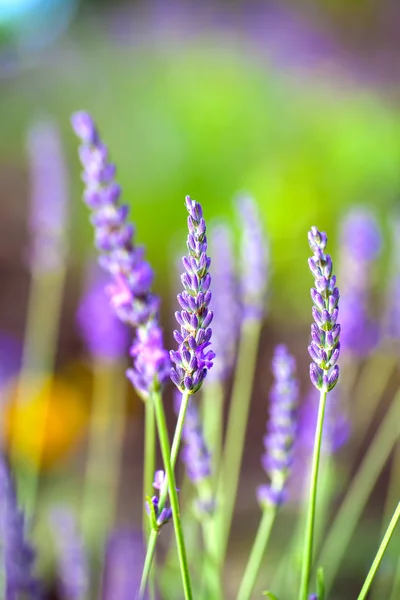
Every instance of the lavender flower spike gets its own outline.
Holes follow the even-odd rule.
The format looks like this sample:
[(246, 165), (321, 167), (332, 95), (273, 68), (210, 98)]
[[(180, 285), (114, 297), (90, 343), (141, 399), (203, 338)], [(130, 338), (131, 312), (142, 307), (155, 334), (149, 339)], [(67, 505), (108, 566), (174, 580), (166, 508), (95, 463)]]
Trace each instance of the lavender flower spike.
[(281, 504), (285, 499), (285, 487), (293, 457), (293, 445), (297, 424), (297, 414), (298, 384), (295, 373), (296, 367), (295, 359), (289, 353), (285, 345), (280, 345), (276, 347), (272, 363), (272, 367), (275, 381), (270, 396), (270, 417), (264, 441), (265, 452), (262, 458), (262, 465), (270, 479), (270, 483), (259, 487), (257, 491), (258, 501), (264, 506)]
[(309, 244), (314, 256), (309, 259), (309, 267), (315, 278), (315, 288), (311, 288), (311, 295), (314, 305), (312, 311), (315, 323), (311, 324), (311, 343), (308, 349), (313, 362), (310, 366), (310, 380), (318, 390), (325, 392), (332, 390), (338, 381), (339, 373), (339, 368), (336, 363), (339, 357), (340, 349), (340, 326), (337, 322), (338, 314), (339, 291), (336, 285), (336, 278), (332, 273), (333, 266), (330, 255), (324, 253), (327, 242), (327, 236), (325, 232), (321, 232), (313, 226), (308, 234)]
[(268, 281), (269, 251), (265, 234), (261, 224), (261, 216), (259, 213), (257, 205), (253, 199), (249, 197), (245, 197), (238, 200), (238, 207), (243, 232), (242, 237), (241, 260), (242, 264), (241, 269), (241, 293), (244, 313), (244, 317), (258, 320), (262, 319), (265, 312), (265, 307)]
[(56, 548), (58, 568), (58, 577), (63, 596), (69, 600), (85, 600), (89, 591), (89, 566), (83, 541), (79, 533), (75, 517), (73, 513), (67, 508), (58, 508), (51, 513), (51, 522)]
[(182, 283), (185, 289), (177, 297), (182, 310), (174, 314), (180, 327), (180, 331), (174, 330), (174, 336), (179, 346), (178, 351), (170, 351), (170, 356), (176, 367), (171, 370), (171, 378), (173, 382), (181, 392), (187, 391), (191, 394), (195, 393), (201, 386), (207, 374), (208, 369), (212, 367), (212, 361), (215, 355), (211, 350), (205, 351), (210, 345), (212, 331), (209, 326), (213, 318), (213, 314), (209, 307), (212, 295), (210, 290), (211, 278), (209, 271), (211, 260), (206, 254), (207, 250), (206, 227), (201, 205), (187, 196), (185, 202), (189, 214), (188, 221), (189, 234), (187, 239), (188, 255), (182, 259), (185, 270), (181, 277)]
[(239, 313), (238, 288), (235, 273), (234, 252), (231, 232), (227, 225), (222, 223), (212, 227), (210, 235), (210, 246), (213, 259), (212, 277), (213, 281), (213, 299), (211, 304), (214, 316), (213, 321), (213, 347), (216, 355), (213, 367), (209, 374), (207, 381), (224, 381), (230, 374), (234, 365), (239, 328), (240, 318)]
[(25, 593), (31, 598), (39, 598), (39, 585), (32, 572), (35, 558), (35, 552), (25, 538), (25, 521), (24, 514), (18, 509), (16, 493), (9, 469), (3, 456), (0, 456), (0, 538), (1, 542), (0, 553), (3, 591), (5, 600), (17, 600), (20, 594)]

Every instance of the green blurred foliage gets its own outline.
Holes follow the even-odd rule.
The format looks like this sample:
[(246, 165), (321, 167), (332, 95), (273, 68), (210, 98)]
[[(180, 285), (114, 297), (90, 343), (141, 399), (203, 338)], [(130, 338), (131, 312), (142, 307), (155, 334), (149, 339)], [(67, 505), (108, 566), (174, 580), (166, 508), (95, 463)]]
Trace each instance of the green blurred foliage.
[[(21, 161), (27, 129), (34, 119), (48, 113), (58, 118), (64, 135), (71, 172), (73, 201), (72, 250), (78, 260), (90, 246), (92, 237), (85, 208), (79, 200), (82, 187), (78, 178), (77, 142), (69, 128), (70, 112), (82, 108), (92, 112), (118, 166), (118, 177), (123, 186), (125, 201), (131, 203), (139, 242), (146, 244), (149, 257), (157, 269), (157, 289), (161, 289), (172, 280), (173, 253), (184, 249), (186, 220), (183, 202), (186, 193), (203, 203), (206, 217), (223, 216), (233, 221), (232, 199), (240, 190), (252, 193), (259, 202), (272, 245), (273, 275), (272, 309), (274, 316), (283, 318), (290, 308), (290, 319), (308, 316), (310, 276), (307, 271), (307, 230), (313, 223), (335, 237), (338, 219), (352, 203), (372, 204), (382, 218), (393, 204), (399, 185), (399, 116), (378, 95), (350, 84), (335, 71), (321, 70), (315, 78), (305, 73), (291, 77), (289, 73), (274, 72), (265, 60), (233, 38), (216, 31), (206, 36), (175, 38), (142, 34), (134, 45), (112, 43), (108, 31), (98, 28), (82, 28), (61, 47), (49, 52), (42, 64), (27, 69), (22, 63), (20, 73), (2, 85), (0, 93), (1, 132), (0, 139), (0, 161)], [(329, 249), (336, 255), (333, 243)]]

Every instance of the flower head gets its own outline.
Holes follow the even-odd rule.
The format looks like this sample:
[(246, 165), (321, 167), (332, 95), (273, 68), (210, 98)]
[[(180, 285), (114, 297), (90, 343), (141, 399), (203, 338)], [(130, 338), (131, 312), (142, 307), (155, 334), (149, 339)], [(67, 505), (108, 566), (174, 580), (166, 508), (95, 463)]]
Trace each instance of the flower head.
[[(141, 576), (145, 558), (145, 548), (142, 536), (139, 532), (128, 530), (120, 530), (113, 533), (108, 540), (106, 545), (104, 573), (101, 600), (131, 600), (135, 597), (139, 589)], [(144, 598), (147, 599), (149, 595), (145, 594)]]
[(293, 445), (296, 428), (296, 413), (298, 394), (298, 384), (295, 373), (296, 366), (294, 357), (289, 354), (285, 345), (278, 345), (275, 350), (272, 365), (274, 377), (274, 383), (270, 396), (270, 417), (266, 434), (264, 438), (264, 444), (265, 452), (262, 458), (262, 465), (270, 480), (270, 484), (260, 486), (257, 491), (258, 501), (264, 505), (279, 505), (285, 500), (285, 487), (293, 457)]
[(237, 338), (239, 333), (240, 313), (238, 298), (238, 289), (235, 272), (234, 253), (233, 244), (230, 229), (224, 224), (219, 224), (211, 229), (210, 238), (210, 246), (213, 259), (212, 269), (213, 289), (213, 298), (211, 304), (213, 311), (213, 347), (216, 354), (213, 367), (208, 377), (208, 381), (222, 381), (228, 377), (233, 367), (235, 359)]
[[(145, 506), (147, 514), (151, 517), (152, 510), (154, 510), (155, 520), (155, 526), (159, 529), (164, 525), (170, 521), (172, 517), (172, 511), (170, 507), (166, 506), (160, 511), (159, 506), (159, 497), (155, 495), (150, 499), (151, 503), (149, 506), (149, 500), (147, 500)], [(153, 487), (161, 493), (161, 491), (165, 481), (165, 474), (163, 470), (159, 470), (155, 472)]]
[(325, 232), (320, 232), (316, 227), (312, 227), (308, 235), (309, 244), (314, 256), (309, 259), (309, 267), (315, 279), (315, 287), (311, 289), (311, 295), (314, 305), (312, 311), (315, 323), (311, 324), (311, 343), (308, 350), (313, 362), (310, 366), (310, 379), (314, 386), (321, 391), (330, 391), (336, 385), (339, 375), (339, 368), (336, 363), (340, 352), (340, 326), (337, 322), (338, 314), (339, 291), (336, 285), (336, 278), (332, 273), (333, 266), (330, 255), (324, 253), (327, 242), (327, 236)]
[(261, 319), (264, 317), (268, 279), (269, 257), (269, 250), (265, 234), (261, 224), (262, 220), (255, 202), (251, 197), (244, 197), (239, 199), (237, 204), (239, 215), (241, 219), (242, 235), (241, 260), (241, 294), (244, 313), (244, 318)]
[(174, 314), (180, 327), (180, 331), (174, 330), (174, 336), (179, 346), (178, 351), (171, 351), (170, 356), (176, 367), (171, 370), (171, 379), (179, 390), (194, 393), (200, 388), (207, 374), (208, 369), (212, 367), (212, 361), (215, 356), (214, 351), (206, 350), (209, 346), (212, 333), (210, 326), (214, 314), (209, 308), (212, 295), (210, 290), (211, 278), (209, 271), (211, 261), (207, 254), (206, 226), (201, 205), (187, 196), (185, 202), (189, 214), (188, 221), (189, 234), (187, 240), (188, 256), (184, 256), (182, 260), (185, 270), (181, 277), (184, 290), (177, 297), (182, 310)]
[(23, 593), (30, 594), (29, 597), (36, 598), (39, 591), (38, 581), (33, 574), (33, 569), (35, 558), (35, 552), (33, 548), (25, 538), (25, 518), (23, 512), (18, 509), (15, 488), (5, 459), (1, 455), (0, 460), (0, 528), (1, 550), (1, 561), (4, 566), (5, 590), (5, 598), (12, 600)]
[(30, 219), (31, 244), (30, 263), (33, 270), (42, 271), (58, 270), (64, 261), (66, 252), (66, 245), (65, 236), (68, 207), (68, 180), (59, 131), (51, 120), (38, 123), (30, 130), (27, 143), (31, 175), (31, 196)]
[(53, 511), (51, 515), (52, 530), (56, 547), (58, 568), (57, 571), (60, 586), (64, 596), (70, 600), (82, 600), (87, 597), (89, 589), (89, 568), (88, 561), (83, 541), (78, 531), (76, 520), (72, 512), (66, 508), (60, 508)]

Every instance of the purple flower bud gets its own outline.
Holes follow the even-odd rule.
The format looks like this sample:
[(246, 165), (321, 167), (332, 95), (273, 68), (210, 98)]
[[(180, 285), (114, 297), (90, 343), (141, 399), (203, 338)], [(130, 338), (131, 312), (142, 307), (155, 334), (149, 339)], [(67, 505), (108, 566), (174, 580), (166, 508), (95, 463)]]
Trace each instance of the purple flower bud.
[[(172, 511), (170, 507), (166, 505), (160, 512), (159, 505), (159, 497), (154, 495), (151, 499), (151, 504), (154, 510), (156, 518), (156, 524), (157, 528), (160, 528), (172, 519)], [(153, 487), (160, 492), (166, 481), (166, 476), (163, 470), (159, 470), (155, 472)], [(151, 512), (148, 499), (146, 501), (145, 508), (148, 515), (151, 516)]]
[(315, 278), (316, 290), (312, 287), (311, 294), (314, 305), (312, 309), (312, 314), (315, 322), (311, 327), (311, 334), (312, 342), (308, 350), (313, 362), (310, 366), (310, 379), (314, 386), (321, 391), (330, 391), (336, 384), (339, 374), (339, 368), (335, 365), (340, 355), (340, 326), (336, 323), (338, 316), (338, 308), (339, 292), (336, 286), (336, 279), (332, 274), (332, 261), (330, 256), (324, 253), (327, 242), (327, 236), (325, 232), (320, 232), (316, 227), (312, 227), (308, 235), (310, 247), (314, 255), (309, 261), (310, 268)]
[(257, 206), (253, 199), (249, 197), (245, 197), (238, 200), (238, 209), (241, 221), (242, 231), (241, 266), (241, 293), (244, 312), (244, 316), (249, 318), (260, 319), (264, 317), (268, 281), (269, 257), (269, 250), (265, 234), (261, 225), (262, 219)]
[(89, 567), (86, 553), (83, 541), (78, 531), (75, 517), (69, 509), (65, 508), (54, 510), (51, 515), (51, 521), (53, 536), (56, 548), (57, 562), (57, 573), (60, 585), (62, 596), (71, 600), (81, 600), (86, 597), (89, 591)]
[(274, 377), (274, 383), (270, 395), (270, 417), (264, 442), (265, 453), (262, 458), (262, 465), (268, 476), (270, 481), (268, 485), (264, 485), (258, 488), (257, 493), (258, 500), (262, 505), (269, 504), (282, 504), (285, 496), (284, 491), (293, 457), (292, 450), (296, 428), (296, 417), (298, 393), (298, 384), (295, 374), (296, 365), (295, 360), (288, 352), (286, 346), (280, 344), (275, 350), (272, 364)]
[[(178, 298), (183, 310), (174, 314), (182, 331), (174, 333), (175, 339), (182, 337), (183, 341), (179, 346), (179, 353), (171, 353), (171, 360), (176, 363), (176, 368), (172, 370), (171, 378), (173, 382), (180, 391), (187, 391), (193, 394), (200, 388), (212, 363), (215, 354), (210, 351), (205, 352), (212, 334), (210, 327), (213, 315), (208, 307), (211, 300), (209, 268), (211, 262), (206, 253), (207, 249), (206, 227), (203, 219), (201, 206), (187, 196), (185, 200), (185, 204), (189, 214), (188, 220), (189, 232), (187, 244), (189, 252), (188, 256), (182, 259), (183, 265), (186, 271), (182, 276), (182, 281), (185, 288)], [(203, 329), (208, 340), (202, 344), (197, 336)]]

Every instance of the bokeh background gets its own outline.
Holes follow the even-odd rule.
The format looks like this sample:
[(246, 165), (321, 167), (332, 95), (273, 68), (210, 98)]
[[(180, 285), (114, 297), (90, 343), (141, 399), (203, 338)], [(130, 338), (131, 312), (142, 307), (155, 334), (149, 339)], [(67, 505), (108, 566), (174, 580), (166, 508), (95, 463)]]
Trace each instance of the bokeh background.
[[(379, 312), (388, 271), (390, 221), (399, 201), (400, 171), (399, 48), (400, 8), (396, 0), (348, 3), (340, 0), (187, 2), (164, 0), (121, 2), (113, 0), (0, 0), (0, 272), (1, 276), (0, 327), (5, 367), (3, 381), (6, 431), (13, 430), (12, 407), (26, 329), (32, 279), (29, 260), (32, 232), (29, 219), (32, 188), (28, 146), (29, 133), (37, 123), (50, 118), (59, 129), (68, 172), (69, 222), (66, 226), (67, 266), (55, 351), (54, 374), (46, 373), (52, 383), (51, 424), (36, 440), (31, 431), (40, 430), (43, 391), (22, 415), (26, 433), (19, 438), (20, 471), (29, 470), (34, 447), (43, 447), (39, 501), (41, 506), (35, 534), (42, 551), (41, 569), (51, 574), (51, 551), (46, 552), (46, 509), (60, 500), (79, 503), (93, 384), (93, 366), (76, 318), (92, 250), (92, 232), (82, 194), (75, 138), (70, 127), (70, 114), (79, 108), (91, 111), (118, 167), (118, 177), (137, 228), (137, 236), (156, 272), (155, 290), (161, 294), (163, 325), (170, 345), (177, 284), (176, 258), (184, 248), (186, 220), (183, 199), (188, 193), (202, 203), (207, 218), (225, 218), (239, 234), (232, 202), (239, 192), (248, 192), (257, 199), (271, 247), (271, 272), (268, 314), (263, 334), (245, 457), (245, 466), (229, 560), (233, 589), (237, 570), (250, 543), (259, 514), (253, 492), (262, 475), (259, 463), (270, 376), (268, 368), (275, 342), (289, 342), (298, 359), (305, 391), (307, 387), (307, 349), (310, 314), (307, 231), (312, 223), (328, 232), (333, 256), (340, 254), (338, 226), (347, 210), (360, 204), (372, 210), (383, 232), (383, 254), (374, 281), (375, 312)], [(129, 392), (118, 515), (119, 524), (141, 524), (142, 405), (133, 392)], [(384, 476), (368, 508), (374, 534), (359, 534), (342, 581), (359, 586), (365, 565), (355, 560), (360, 544), (371, 558), (379, 535), (385, 480)], [(284, 523), (275, 543), (280, 551), (284, 548)], [(356, 564), (360, 574), (349, 572)], [(46, 327), (45, 307), (41, 319)]]

